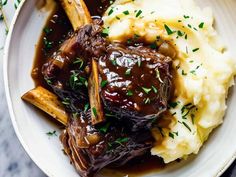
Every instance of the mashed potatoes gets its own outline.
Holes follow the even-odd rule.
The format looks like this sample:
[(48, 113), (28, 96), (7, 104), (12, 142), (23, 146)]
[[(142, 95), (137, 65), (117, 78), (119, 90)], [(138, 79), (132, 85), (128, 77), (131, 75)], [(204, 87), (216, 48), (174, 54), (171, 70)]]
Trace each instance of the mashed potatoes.
[(165, 115), (152, 132), (156, 140), (156, 145), (151, 149), (152, 154), (162, 157), (166, 163), (185, 157), (192, 153), (196, 154), (213, 129), (222, 123), (226, 108), (226, 100), (228, 89), (234, 82), (234, 76), (236, 73), (236, 65), (234, 60), (228, 55), (218, 37), (216, 32), (213, 27), (213, 17), (211, 9), (207, 8), (202, 10), (195, 4), (193, 0), (117, 0), (107, 11), (103, 18), (105, 23), (104, 26), (109, 34), (108, 38), (112, 41), (125, 41), (135, 36), (139, 36), (143, 40), (151, 44), (161, 39), (166, 40), (175, 45), (179, 55), (174, 59), (173, 66), (177, 73), (174, 78), (175, 82), (175, 94), (174, 98), (170, 104), (170, 113)]

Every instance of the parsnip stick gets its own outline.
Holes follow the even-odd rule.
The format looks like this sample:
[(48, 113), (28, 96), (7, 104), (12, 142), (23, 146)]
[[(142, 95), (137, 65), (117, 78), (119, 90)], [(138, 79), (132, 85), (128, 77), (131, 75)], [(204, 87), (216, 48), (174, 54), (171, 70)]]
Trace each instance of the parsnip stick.
[(94, 125), (100, 123), (104, 121), (104, 117), (103, 107), (102, 105), (100, 96), (99, 91), (99, 81), (98, 70), (98, 66), (97, 61), (93, 59), (92, 62), (92, 70), (90, 78), (89, 76), (88, 87), (88, 91), (89, 95), (90, 103), (92, 114), (91, 113), (92, 119), (92, 124)]
[(60, 0), (61, 4), (65, 11), (72, 25), (74, 30), (75, 30), (82, 26), (86, 24), (88, 24), (92, 23), (92, 20), (89, 12), (84, 1), (82, 0)]
[(57, 96), (40, 86), (38, 87), (36, 87), (36, 88), (29, 91), (25, 94), (22, 97), (22, 99), (32, 104), (45, 112), (50, 115), (54, 118), (60, 122), (65, 125), (67, 124), (68, 116), (65, 111), (64, 107), (61, 102), (57, 99)]

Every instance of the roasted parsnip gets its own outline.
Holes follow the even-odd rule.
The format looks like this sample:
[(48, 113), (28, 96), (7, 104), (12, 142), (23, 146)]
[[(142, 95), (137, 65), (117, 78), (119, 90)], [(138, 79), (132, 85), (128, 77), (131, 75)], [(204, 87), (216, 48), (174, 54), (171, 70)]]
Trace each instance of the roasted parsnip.
[(67, 124), (68, 116), (65, 111), (64, 107), (61, 102), (57, 99), (57, 96), (40, 86), (29, 91), (22, 96), (22, 99), (32, 104), (45, 112), (50, 115), (54, 118), (60, 122), (65, 125)]

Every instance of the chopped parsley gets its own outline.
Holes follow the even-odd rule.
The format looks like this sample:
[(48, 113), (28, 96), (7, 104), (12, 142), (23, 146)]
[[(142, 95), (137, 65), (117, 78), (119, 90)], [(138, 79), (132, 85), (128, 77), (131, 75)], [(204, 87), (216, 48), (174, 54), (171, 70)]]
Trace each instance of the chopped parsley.
[(126, 143), (130, 140), (129, 139), (128, 137), (123, 137), (125, 138), (119, 138), (115, 140), (115, 143), (122, 145), (124, 144), (122, 143)]
[(174, 134), (170, 132), (169, 133), (169, 138), (170, 136), (173, 140), (174, 138)]
[(78, 77), (78, 73), (75, 73), (75, 71), (72, 71), (72, 75), (70, 76), (69, 83), (70, 87), (74, 90), (76, 89), (79, 84), (78, 81), (79, 81)]
[(156, 77), (162, 84), (163, 82), (162, 78), (161, 80), (159, 69), (158, 68), (154, 71), (156, 71)]
[(118, 16), (115, 17), (117, 18), (115, 19), (120, 20), (120, 17)]
[(90, 104), (89, 106), (89, 103), (86, 103), (84, 107), (84, 112), (87, 112), (89, 108)]
[(183, 17), (186, 19), (190, 18), (190, 16), (184, 15)]
[(189, 39), (188, 38), (188, 35), (186, 33), (185, 35), (185, 40)]
[(1, 8), (7, 4), (8, 0), (3, 1), (5, 2), (0, 1), (0, 8)]
[(195, 52), (199, 50), (199, 48), (196, 48), (191, 51), (194, 52)]
[(187, 75), (187, 72), (186, 74), (184, 70), (182, 70), (182, 75), (185, 76)]
[(103, 36), (101, 37), (105, 37), (109, 36), (109, 28), (104, 28), (101, 34)]
[(114, 11), (112, 7), (108, 13), (108, 16), (110, 16)]
[(133, 96), (133, 92), (130, 90), (129, 89), (126, 95), (129, 96)]
[(169, 105), (170, 108), (176, 108), (178, 106), (178, 102), (170, 102)]
[(126, 70), (125, 75), (130, 75), (131, 73), (131, 68), (130, 68)]
[(191, 132), (191, 128), (189, 126), (186, 122), (182, 122), (185, 127)]
[(147, 94), (149, 94), (151, 92), (152, 88), (150, 88), (142, 87), (143, 91)]
[(107, 133), (108, 130), (111, 124), (111, 122), (107, 122), (107, 123), (99, 128), (97, 129), (102, 133)]
[(81, 69), (83, 67), (84, 63), (84, 62), (81, 58), (77, 57), (75, 61), (74, 60), (73, 64), (79, 64), (79, 69)]
[(52, 84), (52, 81), (50, 79), (46, 79), (45, 77), (45, 82), (46, 80), (47, 84), (51, 85), (49, 84)]
[(199, 24), (199, 28), (201, 28), (201, 30), (204, 26), (204, 22), (203, 22)]
[(68, 98), (64, 98), (62, 102), (62, 104), (66, 105), (70, 105), (70, 99)]
[(168, 35), (171, 35), (175, 32), (171, 30), (170, 27), (165, 24), (164, 26), (166, 31)]
[(129, 11), (127, 10), (122, 12), (124, 13), (122, 14), (129, 15)]
[(108, 83), (108, 81), (107, 80), (103, 80), (101, 83), (101, 88), (104, 88)]
[(51, 28), (45, 27), (43, 30), (46, 35), (49, 35), (53, 30)]
[(72, 115), (73, 119), (77, 119), (79, 114), (80, 113), (74, 112), (76, 113), (72, 113)]
[(0, 21), (4, 20), (4, 17), (2, 13), (0, 16)]
[(178, 132), (169, 132), (169, 137), (171, 137), (172, 139), (176, 138), (174, 137), (179, 135)]
[(92, 110), (94, 116), (97, 117), (97, 111), (95, 107), (93, 107)]
[(139, 10), (136, 15), (136, 18), (140, 16), (142, 14), (142, 10)]
[(141, 67), (142, 61), (140, 58), (138, 61), (138, 66)]
[(152, 88), (154, 92), (154, 93), (158, 93), (158, 89), (154, 86), (152, 86)]
[(150, 104), (151, 102), (150, 98), (145, 98), (144, 100), (144, 104)]
[(52, 49), (53, 45), (53, 42), (49, 41), (45, 36), (43, 39), (43, 42), (46, 50)]
[(184, 33), (178, 30), (177, 33), (178, 36), (180, 37), (184, 36)]
[(153, 42), (150, 46), (151, 49), (157, 49), (157, 45), (155, 41), (154, 44)]
[(51, 132), (47, 132), (46, 135), (50, 136), (48, 137), (57, 136), (56, 131), (55, 130)]

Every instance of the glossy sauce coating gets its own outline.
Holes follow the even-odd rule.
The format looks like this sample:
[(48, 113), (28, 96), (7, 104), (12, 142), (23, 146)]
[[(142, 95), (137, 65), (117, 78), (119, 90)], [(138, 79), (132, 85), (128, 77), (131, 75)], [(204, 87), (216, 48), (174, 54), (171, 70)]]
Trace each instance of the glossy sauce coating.
[(121, 44), (114, 44), (109, 47), (108, 46), (107, 55), (99, 60), (99, 65), (102, 81), (107, 83), (102, 89), (101, 93), (105, 103), (109, 106), (115, 107), (119, 107), (124, 110), (128, 110), (137, 117), (144, 117), (155, 118), (161, 113), (166, 110), (167, 104), (167, 97), (168, 99), (171, 85), (171, 79), (170, 70), (171, 58), (166, 57), (154, 50), (142, 45), (135, 47), (132, 46), (126, 47)]

